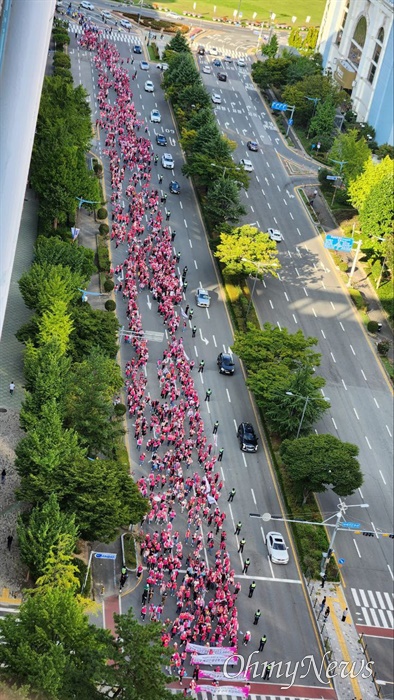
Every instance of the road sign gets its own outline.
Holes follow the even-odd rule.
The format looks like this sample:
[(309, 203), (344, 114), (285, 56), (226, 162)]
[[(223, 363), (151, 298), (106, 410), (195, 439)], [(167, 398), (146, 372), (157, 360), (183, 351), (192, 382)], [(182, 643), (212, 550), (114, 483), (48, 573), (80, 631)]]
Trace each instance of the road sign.
[(115, 554), (117, 553), (99, 552), (95, 552), (95, 558), (111, 560), (115, 560), (117, 555)]
[(294, 121), (291, 117), (288, 121), (289, 126), (292, 126), (294, 122)]
[(346, 522), (341, 522), (341, 527), (347, 528), (350, 529), (358, 529), (361, 527), (360, 523)]
[(280, 111), (286, 111), (288, 107), (286, 103), (283, 103), (275, 101), (271, 104), (272, 109)]
[(338, 563), (342, 565), (343, 564), (345, 563), (345, 559), (344, 558), (340, 558), (339, 560), (338, 558)]
[(339, 237), (333, 236), (329, 234), (326, 234), (324, 246), (325, 248), (344, 252), (350, 252), (353, 246), (354, 240), (353, 238), (343, 237)]
[(338, 179), (341, 179), (337, 176), (332, 176), (330, 175), (325, 177), (327, 178), (325, 179), (335, 181)]

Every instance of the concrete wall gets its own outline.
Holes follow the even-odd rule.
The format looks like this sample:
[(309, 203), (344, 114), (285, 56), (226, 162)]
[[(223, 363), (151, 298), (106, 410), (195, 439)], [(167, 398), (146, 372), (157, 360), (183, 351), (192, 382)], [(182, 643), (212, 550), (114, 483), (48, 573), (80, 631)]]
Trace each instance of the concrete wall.
[(0, 270), (0, 339), (2, 331), (18, 236), (39, 106), (55, 7), (55, 0), (12, 0), (0, 72)]

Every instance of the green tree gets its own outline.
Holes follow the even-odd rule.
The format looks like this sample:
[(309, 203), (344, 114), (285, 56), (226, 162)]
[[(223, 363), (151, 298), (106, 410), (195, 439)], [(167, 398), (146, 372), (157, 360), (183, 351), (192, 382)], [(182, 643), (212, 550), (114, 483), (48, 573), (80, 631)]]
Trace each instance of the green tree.
[(169, 679), (162, 670), (163, 666), (169, 663), (171, 651), (163, 646), (161, 642), (161, 624), (152, 622), (142, 625), (137, 622), (131, 609), (124, 615), (115, 615), (117, 640), (114, 641), (113, 664), (110, 668), (112, 675), (111, 685), (114, 693), (113, 697), (125, 700), (172, 700), (173, 696), (170, 690), (166, 687)]
[(85, 451), (80, 447), (78, 436), (73, 429), (64, 430), (61, 415), (55, 399), (50, 399), (41, 407), (41, 413), (34, 425), (16, 447), (16, 459), (15, 464), (21, 479), (21, 484), (18, 493), (19, 498), (34, 505), (46, 502), (51, 494), (56, 494), (60, 502), (65, 488), (65, 476), (67, 468), (84, 457)]
[(312, 51), (316, 48), (318, 37), (319, 31), (318, 27), (310, 26), (307, 31), (307, 33), (302, 43), (302, 51)]
[(262, 49), (261, 53), (269, 58), (275, 58), (279, 48), (279, 44), (277, 36), (274, 32), (269, 42), (265, 45), (262, 48)]
[(0, 634), (2, 641), (0, 648), (0, 676), (10, 681), (29, 685), (34, 692), (52, 700), (69, 700), (74, 697), (80, 700), (99, 700), (103, 697), (98, 688), (108, 674), (107, 660), (111, 642), (110, 633), (89, 623), (81, 604), (74, 596), (72, 591), (52, 588), (39, 594), (29, 595), (19, 610), (18, 616), (9, 615), (0, 620)]
[(326, 434), (320, 435), (315, 434), (295, 440), (286, 440), (281, 444), (280, 453), (288, 474), (299, 490), (300, 502), (305, 503), (311, 493), (318, 492), (324, 492), (330, 486), (338, 496), (345, 497), (353, 494), (355, 490), (363, 484), (363, 477), (357, 457), (359, 452), (358, 446), (340, 440), (334, 436)]
[(66, 405), (65, 416), (67, 425), (74, 428), (78, 432), (82, 444), (87, 447), (92, 454), (97, 454), (101, 452), (105, 455), (113, 455), (116, 442), (123, 433), (122, 425), (115, 417), (113, 402), (113, 397), (124, 386), (119, 366), (113, 359), (109, 358), (101, 348), (96, 347), (80, 362), (74, 364), (67, 385)]
[(67, 483), (62, 506), (68, 512), (76, 514), (76, 522), (83, 538), (87, 540), (98, 540), (104, 542), (110, 542), (114, 540), (122, 526), (128, 527), (131, 523), (139, 522), (149, 509), (148, 501), (141, 496), (137, 486), (130, 476), (126, 467), (118, 461), (97, 459), (91, 461), (81, 460), (72, 464), (65, 475)]
[(71, 367), (71, 359), (65, 356), (59, 343), (54, 340), (37, 348), (28, 341), (24, 357), (24, 369), (26, 394), (21, 413), (22, 424), (25, 430), (40, 417), (42, 408), (46, 403), (49, 397), (55, 400), (60, 409), (65, 390), (64, 386)]
[(333, 140), (332, 133), (333, 133), (336, 110), (335, 106), (332, 103), (331, 98), (327, 98), (324, 102), (318, 102), (315, 114), (312, 118), (310, 124), (309, 131), (311, 138), (316, 137), (317, 140), (321, 142), (325, 141), (330, 145), (323, 150), (328, 150)]
[(238, 221), (241, 216), (246, 214), (246, 209), (241, 203), (239, 197), (239, 189), (235, 182), (229, 179), (220, 178), (209, 188), (207, 196), (204, 203), (204, 210), (213, 228), (227, 221), (234, 223)]
[(39, 264), (35, 261), (28, 271), (22, 274), (18, 284), (26, 306), (30, 309), (35, 309), (41, 314), (52, 307), (53, 302), (58, 299), (66, 303), (66, 307), (72, 300), (76, 300), (80, 295), (79, 289), (85, 280), (79, 272), (72, 272), (68, 266), (45, 264)]
[(67, 533), (60, 533), (56, 545), (52, 545), (47, 555), (42, 575), (37, 579), (36, 584), (40, 594), (51, 589), (70, 590), (75, 594), (77, 590), (80, 586), (80, 582), (77, 574), (79, 570), (70, 551), (75, 545), (73, 536)]
[(69, 344), (69, 340), (73, 327), (71, 316), (67, 312), (67, 300), (54, 299), (51, 306), (46, 309), (38, 321), (38, 340), (39, 344), (45, 344), (54, 341), (58, 343), (62, 353), (67, 351)]
[(297, 82), (310, 75), (317, 74), (322, 74), (322, 69), (320, 57), (320, 54), (315, 54), (311, 56), (300, 56), (295, 58), (288, 67), (287, 74), (287, 81), (289, 85)]
[(186, 53), (191, 54), (190, 49), (187, 41), (183, 34), (179, 30), (170, 41), (166, 45), (165, 52), (174, 52), (182, 54)]
[(217, 247), (215, 255), (224, 266), (223, 273), (225, 277), (241, 278), (250, 275), (254, 276), (259, 275), (259, 265), (263, 274), (270, 273), (275, 276), (275, 270), (279, 269), (280, 265), (278, 258), (276, 257), (277, 249), (276, 244), (270, 240), (268, 234), (263, 233), (253, 226), (245, 225), (235, 229), (229, 234), (225, 233), (221, 233), (220, 238), (220, 243)]
[(373, 187), (380, 184), (384, 179), (393, 177), (393, 160), (387, 156), (377, 164), (370, 156), (364, 163), (362, 172), (354, 179), (350, 182), (348, 190), (350, 200), (352, 205), (360, 211), (361, 211)]
[(295, 105), (295, 109), (294, 118), (297, 123), (302, 124), (309, 121), (313, 112), (314, 107), (313, 103), (305, 97), (319, 98), (323, 102), (330, 97), (334, 106), (338, 106), (341, 102), (343, 98), (343, 93), (335, 82), (328, 76), (318, 74), (306, 75), (302, 80), (292, 84), (287, 84), (283, 91), (283, 101), (290, 105)]
[(187, 85), (184, 89), (179, 91), (176, 100), (177, 105), (184, 111), (189, 112), (192, 110), (198, 111), (209, 106), (211, 102), (210, 97), (204, 85), (200, 82), (196, 82), (190, 85)]
[(285, 383), (275, 386), (267, 390), (264, 397), (264, 413), (273, 431), (282, 437), (291, 438), (295, 437), (300, 429), (300, 434), (307, 434), (313, 426), (330, 406), (329, 402), (322, 397), (320, 390), (325, 384), (325, 380), (321, 377), (314, 374), (314, 368), (309, 365), (288, 375)]
[(373, 249), (377, 255), (385, 259), (386, 266), (389, 270), (393, 270), (394, 258), (393, 252), (394, 238), (393, 230), (394, 226), (393, 187), (394, 186), (393, 174), (384, 178), (379, 184), (375, 184), (370, 191), (360, 212), (359, 218), (362, 229), (368, 235), (368, 246)]
[(42, 505), (34, 507), (28, 515), (19, 517), (17, 530), (18, 542), (22, 559), (27, 566), (34, 580), (43, 575), (49, 552), (57, 550), (63, 534), (68, 536), (67, 542), (63, 541), (67, 546), (63, 552), (71, 556), (75, 550), (78, 534), (74, 514), (61, 513), (57, 496), (53, 492)]
[(252, 75), (253, 79), (261, 89), (265, 90), (271, 85), (280, 88), (287, 84), (287, 76), (289, 68), (293, 63), (293, 59), (289, 56), (285, 57), (273, 58), (268, 58), (265, 62), (257, 61), (252, 64)]
[(109, 357), (115, 359), (118, 349), (118, 344), (117, 340), (119, 328), (119, 323), (116, 316), (99, 309), (93, 309), (90, 304), (82, 303), (71, 310), (71, 316), (73, 323), (73, 328), (70, 338), (70, 344), (69, 351), (74, 361), (81, 362), (87, 356), (94, 346), (99, 346), (103, 353)]
[(293, 27), (290, 32), (290, 34), (288, 40), (288, 45), (298, 49), (302, 46), (303, 40), (300, 33), (300, 29), (297, 27)]
[[(354, 129), (345, 133), (338, 135), (331, 148), (328, 155), (334, 171), (338, 174), (340, 173), (344, 181), (347, 186), (363, 172), (364, 167), (370, 156), (370, 152), (366, 140), (359, 137), (359, 133)], [(331, 161), (337, 161), (344, 162), (342, 170), (340, 164)]]
[(76, 273), (80, 275), (84, 283), (88, 282), (97, 269), (94, 263), (94, 251), (83, 246), (79, 246), (70, 241), (64, 241), (55, 235), (50, 238), (43, 236), (38, 236), (35, 246), (34, 253), (34, 261), (37, 265), (46, 267), (51, 266), (61, 266), (64, 268), (70, 268), (71, 272)]

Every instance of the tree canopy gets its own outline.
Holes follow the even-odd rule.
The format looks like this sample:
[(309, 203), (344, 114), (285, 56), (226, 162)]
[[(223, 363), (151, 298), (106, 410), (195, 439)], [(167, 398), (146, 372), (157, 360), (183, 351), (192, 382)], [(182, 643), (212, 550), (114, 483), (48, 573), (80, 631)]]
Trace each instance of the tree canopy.
[[(342, 177), (347, 186), (362, 173), (365, 165), (370, 157), (370, 152), (366, 140), (360, 136), (357, 130), (353, 129), (344, 133), (340, 134), (336, 137), (328, 155), (334, 171)], [(342, 168), (340, 162), (344, 162)]]
[(255, 227), (249, 225), (246, 225), (233, 229), (230, 234), (224, 233), (220, 233), (220, 242), (216, 250), (215, 255), (224, 266), (223, 273), (226, 277), (230, 277), (238, 278), (249, 275), (256, 276), (261, 276), (266, 273), (275, 275), (276, 270), (280, 269), (280, 264), (276, 254), (277, 250), (276, 244), (272, 241), (267, 234), (261, 232)]
[(317, 435), (312, 435), (295, 440), (286, 440), (281, 444), (280, 453), (288, 473), (299, 491), (300, 499), (304, 503), (312, 492), (323, 492), (330, 486), (339, 496), (345, 497), (350, 495), (363, 484), (363, 477), (357, 457), (360, 449), (351, 443), (343, 442), (334, 436), (329, 434)]

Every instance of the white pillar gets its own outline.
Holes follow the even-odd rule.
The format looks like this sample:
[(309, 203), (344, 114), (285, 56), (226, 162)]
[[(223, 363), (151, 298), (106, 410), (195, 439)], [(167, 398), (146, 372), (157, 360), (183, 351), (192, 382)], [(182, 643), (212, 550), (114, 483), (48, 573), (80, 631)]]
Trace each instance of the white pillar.
[[(2, 331), (24, 200), (44, 76), (55, 7), (55, 0), (11, 0), (8, 22), (3, 20), (2, 30), (6, 31), (4, 51), (0, 68), (0, 262), (0, 338)], [(4, 0), (4, 5), (9, 4), (8, 0)]]

